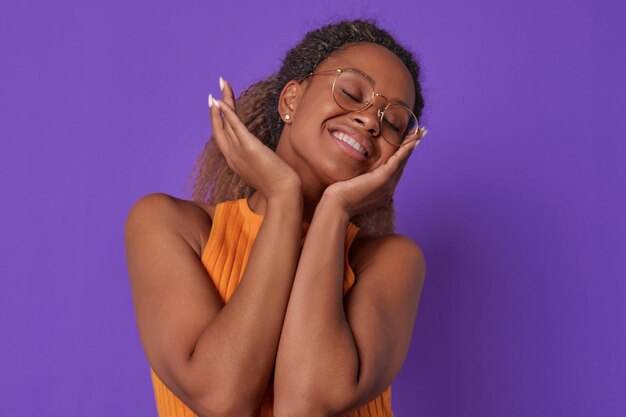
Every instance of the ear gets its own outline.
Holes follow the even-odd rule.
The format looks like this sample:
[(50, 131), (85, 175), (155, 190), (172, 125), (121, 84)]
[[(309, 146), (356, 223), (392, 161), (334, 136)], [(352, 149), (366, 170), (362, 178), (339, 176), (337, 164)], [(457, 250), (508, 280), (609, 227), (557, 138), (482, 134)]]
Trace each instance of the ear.
[(281, 92), (278, 103), (278, 111), (283, 121), (287, 124), (291, 124), (292, 121), (297, 108), (298, 103), (304, 90), (301, 84), (295, 80), (290, 80), (285, 86)]

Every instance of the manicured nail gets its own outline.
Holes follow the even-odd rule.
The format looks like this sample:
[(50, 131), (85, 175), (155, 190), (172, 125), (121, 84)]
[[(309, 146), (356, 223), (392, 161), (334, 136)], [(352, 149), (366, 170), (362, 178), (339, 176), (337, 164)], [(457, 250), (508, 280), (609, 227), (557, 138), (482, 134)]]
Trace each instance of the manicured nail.
[(428, 130), (424, 128), (423, 129), (422, 133), (421, 138), (425, 137), (428, 132)]
[(221, 91), (225, 90), (224, 89), (224, 80), (220, 75), (219, 80), (219, 82)]
[(208, 103), (209, 103), (209, 107), (212, 107), (214, 104), (219, 110), (220, 106), (218, 102), (215, 98), (212, 97), (212, 94), (209, 94)]
[(211, 94), (210, 97), (211, 105), (213, 105), (217, 108), (219, 109), (220, 107), (220, 105), (217, 99), (213, 98)]

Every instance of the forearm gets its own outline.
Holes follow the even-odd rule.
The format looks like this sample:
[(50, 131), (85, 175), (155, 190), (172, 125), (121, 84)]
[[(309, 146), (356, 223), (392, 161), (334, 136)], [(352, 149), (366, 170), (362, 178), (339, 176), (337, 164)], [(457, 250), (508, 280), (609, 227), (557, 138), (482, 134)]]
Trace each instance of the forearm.
[(343, 306), (344, 241), (349, 218), (347, 213), (341, 211), (323, 198), (318, 205), (303, 247), (290, 296), (289, 305), (283, 326), (277, 358), (274, 383), (276, 404), (300, 401), (300, 406), (330, 408), (335, 404), (341, 403), (346, 394), (356, 386), (358, 371), (358, 354), (352, 333), (346, 318)]
[(297, 264), (301, 241), (302, 201), (299, 197), (280, 200), (268, 200), (266, 214), (252, 249), (241, 281), (233, 295), (200, 336), (190, 361), (191, 365), (204, 376), (209, 394), (234, 393), (240, 401), (260, 402), (269, 382), (273, 369), (282, 325)]

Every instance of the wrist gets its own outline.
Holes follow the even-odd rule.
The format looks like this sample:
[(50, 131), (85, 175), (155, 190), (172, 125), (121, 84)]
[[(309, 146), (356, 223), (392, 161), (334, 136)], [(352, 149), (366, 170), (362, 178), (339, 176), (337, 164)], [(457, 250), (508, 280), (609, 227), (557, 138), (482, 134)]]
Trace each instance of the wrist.
[(352, 215), (346, 206), (337, 198), (335, 196), (324, 193), (317, 206), (315, 213), (318, 214), (318, 212), (325, 213), (331, 213), (335, 217), (346, 222), (346, 223), (351, 219)]
[(303, 210), (303, 198), (302, 193), (300, 189), (295, 189), (292, 191), (270, 196), (266, 198), (266, 203), (268, 207), (272, 207), (284, 209), (301, 214)]
[(262, 192), (268, 201), (271, 200), (292, 202), (302, 200), (303, 196), (301, 179), (297, 178), (294, 178), (287, 181), (282, 181), (274, 183), (271, 189), (268, 189)]

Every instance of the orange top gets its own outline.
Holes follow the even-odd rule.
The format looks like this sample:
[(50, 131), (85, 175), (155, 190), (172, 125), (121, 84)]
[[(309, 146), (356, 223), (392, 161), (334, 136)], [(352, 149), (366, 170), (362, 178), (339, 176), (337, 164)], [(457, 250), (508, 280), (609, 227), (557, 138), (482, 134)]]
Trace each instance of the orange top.
[[(223, 202), (217, 205), (209, 238), (200, 259), (210, 275), (224, 302), (228, 302), (241, 279), (251, 250), (263, 220), (263, 216), (253, 212), (250, 208), (246, 199)], [(151, 368), (151, 373), (158, 413), (158, 417), (198, 417), (177, 397), (167, 388)], [(347, 417), (393, 417), (391, 406), (391, 385), (370, 402), (352, 413)], [(348, 263), (348, 250), (359, 229), (355, 224), (349, 223), (346, 233), (344, 259), (344, 280), (343, 291), (345, 296), (355, 282), (354, 274)], [(273, 388), (271, 383), (256, 417), (273, 417)], [(309, 225), (303, 222), (303, 236), (305, 235)]]

